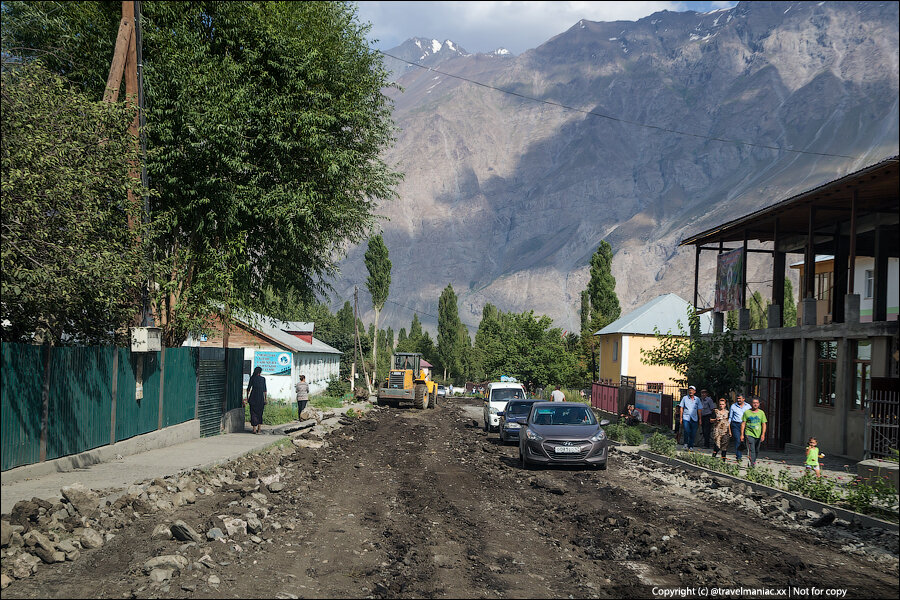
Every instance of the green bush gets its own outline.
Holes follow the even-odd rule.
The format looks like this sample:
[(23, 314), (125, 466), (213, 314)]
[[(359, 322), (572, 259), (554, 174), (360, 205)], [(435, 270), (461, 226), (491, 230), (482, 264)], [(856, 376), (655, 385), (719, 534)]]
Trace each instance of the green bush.
[(339, 378), (332, 376), (329, 380), (324, 393), (328, 396), (336, 397), (340, 397), (349, 392), (350, 388), (349, 382), (346, 382)]
[(611, 424), (605, 428), (606, 436), (611, 440), (620, 442), (625, 440), (625, 428), (621, 425), (615, 424)]
[[(292, 405), (278, 402), (265, 404), (263, 415), (263, 424), (268, 425), (278, 425), (290, 422), (296, 420), (296, 405)], [(249, 404), (245, 406), (245, 422), (250, 422), (250, 410)]]
[(321, 395), (310, 398), (309, 404), (314, 407), (320, 409), (324, 409), (339, 408), (343, 406), (343, 402), (341, 398), (327, 395)]
[(671, 457), (675, 456), (676, 450), (676, 444), (674, 439), (668, 436), (655, 432), (648, 440), (648, 444), (651, 451), (658, 454)]
[(624, 430), (624, 435), (626, 443), (631, 446), (636, 446), (640, 445), (643, 441), (643, 435), (640, 429), (636, 427), (629, 427)]
[(776, 487), (776, 478), (774, 474), (770, 469), (763, 467), (748, 467), (744, 476), (745, 479), (749, 481), (772, 487)]

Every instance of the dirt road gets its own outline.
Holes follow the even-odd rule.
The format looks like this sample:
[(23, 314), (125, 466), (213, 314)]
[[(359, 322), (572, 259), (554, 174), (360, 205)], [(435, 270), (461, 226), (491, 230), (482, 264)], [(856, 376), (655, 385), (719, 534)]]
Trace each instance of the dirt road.
[[(171, 513), (144, 516), (121, 530), (110, 542), (75, 561), (43, 566), (35, 576), (12, 583), (3, 597), (283, 597), (331, 598), (336, 597), (651, 597), (655, 587), (846, 588), (848, 597), (896, 597), (898, 581), (896, 535), (880, 535), (839, 524), (816, 530), (793, 518), (777, 521), (707, 495), (708, 482), (687, 479), (633, 457), (612, 453), (608, 471), (572, 469), (525, 471), (516, 466), (516, 446), (499, 446), (495, 435), (483, 434), (465, 401), (452, 400), (435, 410), (381, 409), (329, 436), (329, 447), (278, 450), (233, 464), (236, 482)], [(185, 543), (150, 538), (156, 524), (181, 519), (202, 533), (222, 525), (222, 516), (246, 514), (248, 507), (262, 516), (263, 529), (254, 540), (239, 532), (224, 542)], [(154, 584), (142, 568), (148, 558), (179, 553), (189, 566)], [(254, 487), (258, 478), (277, 473), (285, 488), (277, 493)]]

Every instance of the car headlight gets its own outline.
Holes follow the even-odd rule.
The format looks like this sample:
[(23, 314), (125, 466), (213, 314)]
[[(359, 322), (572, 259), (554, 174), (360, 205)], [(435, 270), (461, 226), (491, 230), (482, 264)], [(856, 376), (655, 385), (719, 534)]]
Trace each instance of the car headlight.
[(535, 441), (540, 441), (544, 438), (529, 428), (525, 428), (525, 435), (528, 440)]
[(606, 439), (606, 435), (604, 430), (600, 429), (597, 433), (590, 438), (590, 441), (594, 442), (598, 442), (602, 441)]
[(495, 415), (499, 413), (500, 412), (498, 408), (491, 406), (490, 405), (489, 410), (490, 414)]
[(509, 422), (505, 424), (508, 429), (518, 429), (522, 426), (519, 423), (515, 422)]

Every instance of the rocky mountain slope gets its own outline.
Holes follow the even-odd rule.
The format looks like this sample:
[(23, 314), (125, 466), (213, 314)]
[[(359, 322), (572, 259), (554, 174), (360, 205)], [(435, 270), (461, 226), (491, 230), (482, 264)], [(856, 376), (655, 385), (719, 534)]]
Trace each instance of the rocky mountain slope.
[[(392, 53), (450, 73), (532, 97), (634, 122), (709, 136), (854, 158), (796, 153), (680, 135), (526, 100), (422, 69), (392, 65), (402, 90), (392, 90), (399, 139), (386, 158), (406, 174), (397, 200), (382, 206), (384, 236), (394, 265), (391, 293), (381, 321), (396, 328), (408, 324), (415, 308), (425, 323), (435, 326), (439, 292), (450, 282), (460, 297), (460, 318), (475, 327), (486, 301), (509, 310), (530, 310), (549, 315), (564, 329), (577, 329), (579, 294), (586, 284), (588, 258), (602, 239), (608, 239), (616, 252), (613, 267), (624, 312), (665, 291), (692, 297), (693, 253), (676, 246), (684, 237), (844, 174), (898, 152), (898, 4), (894, 2), (742, 2), (733, 8), (709, 13), (661, 12), (635, 22), (577, 22), (572, 28), (520, 56), (470, 54), (455, 46), (414, 38)], [(354, 283), (365, 289), (364, 244), (351, 250), (335, 287), (340, 297), (350, 297)], [(701, 301), (711, 301), (715, 260), (703, 261)], [(750, 267), (751, 289), (766, 290), (767, 271), (761, 259)]]

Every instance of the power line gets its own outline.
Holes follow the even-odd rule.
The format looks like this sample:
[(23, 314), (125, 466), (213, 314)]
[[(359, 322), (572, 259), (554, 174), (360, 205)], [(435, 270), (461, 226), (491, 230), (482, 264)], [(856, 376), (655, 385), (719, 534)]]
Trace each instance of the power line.
[(782, 147), (704, 135), (633, 121), (594, 111), (582, 109), (549, 100), (540, 99), (480, 82), (464, 77), (446, 72), (424, 65), (401, 58), (379, 50), (382, 55), (417, 67), (479, 86), (530, 101), (557, 107), (617, 122), (674, 134), (707, 140), (800, 154), (829, 157), (845, 158), (855, 160), (859, 158), (854, 156), (798, 150)]

